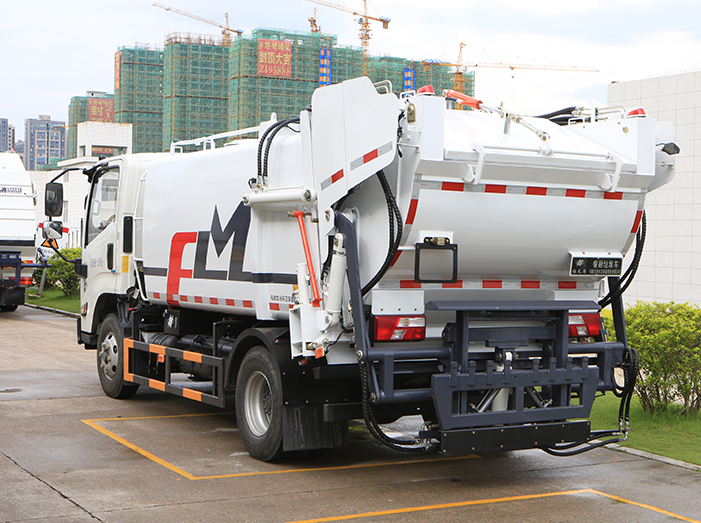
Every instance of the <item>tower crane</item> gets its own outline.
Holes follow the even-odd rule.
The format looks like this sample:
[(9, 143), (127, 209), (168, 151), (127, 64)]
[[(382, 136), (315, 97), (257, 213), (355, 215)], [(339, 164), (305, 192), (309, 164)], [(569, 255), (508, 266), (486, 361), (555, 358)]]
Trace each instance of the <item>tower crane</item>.
[(158, 3), (153, 3), (153, 6), (161, 8), (165, 10), (180, 14), (205, 23), (219, 27), (222, 29), (223, 40), (225, 46), (231, 46), (231, 33), (235, 33), (239, 36), (243, 35), (243, 31), (239, 29), (234, 29), (229, 26), (229, 22), (228, 13), (225, 13), (225, 25), (219, 23), (175, 8)]
[(458, 57), (457, 63), (444, 62), (437, 60), (423, 60), (425, 72), (429, 70), (431, 65), (440, 65), (453, 67), (457, 68), (453, 80), (453, 86), (456, 91), (464, 93), (464, 70), (467, 68), (475, 68), (479, 67), (486, 68), (507, 68), (512, 70), (519, 69), (544, 70), (582, 72), (598, 72), (598, 69), (591, 67), (586, 67), (537, 64), (513, 64), (498, 62), (465, 62), (463, 59), (463, 48), (467, 46), (466, 44), (461, 42)]
[(317, 33), (321, 32), (321, 29), (319, 25), (318, 27), (317, 20), (317, 10), (315, 7), (313, 16), (309, 17), (308, 20), (310, 23), (311, 33)]
[(367, 0), (363, 0), (363, 11), (362, 13), (347, 7), (332, 3), (325, 0), (308, 0), (308, 1), (350, 13), (359, 17), (359, 37), (361, 41), (362, 53), (362, 72), (363, 76), (367, 76), (368, 70), (369, 42), (371, 38), (370, 20), (381, 22), (383, 29), (387, 29), (390, 19), (385, 17), (375, 17), (368, 15), (367, 6)]

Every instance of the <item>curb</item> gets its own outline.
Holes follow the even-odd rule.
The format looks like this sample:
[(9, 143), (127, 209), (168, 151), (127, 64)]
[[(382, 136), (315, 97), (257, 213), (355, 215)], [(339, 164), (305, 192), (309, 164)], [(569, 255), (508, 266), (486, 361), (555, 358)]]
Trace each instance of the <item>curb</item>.
[(24, 303), (26, 304), (22, 304), (27, 307), (45, 311), (59, 314), (77, 319), (81, 316), (79, 314), (61, 310), (37, 305)]
[(701, 472), (701, 466), (679, 460), (674, 459), (639, 450), (615, 444), (606, 445), (607, 448), (614, 451), (626, 453), (647, 459), (662, 462), (671, 465), (699, 472)]

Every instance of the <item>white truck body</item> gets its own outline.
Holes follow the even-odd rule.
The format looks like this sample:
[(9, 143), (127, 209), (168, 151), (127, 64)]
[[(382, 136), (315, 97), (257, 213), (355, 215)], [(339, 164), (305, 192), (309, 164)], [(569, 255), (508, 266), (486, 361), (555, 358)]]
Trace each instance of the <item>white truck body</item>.
[[(344, 402), (324, 378), (327, 368), (338, 367), (337, 375), (352, 382), (348, 369), (367, 368), (372, 406), (386, 418), (422, 407), (439, 431), (425, 434), (440, 438), (440, 431), (511, 423), (503, 412), (511, 412), (524, 426), (561, 417), (539, 405), (525, 407), (523, 398), (549, 394), (560, 409), (576, 409), (569, 396), (585, 395), (579, 417), (569, 410), (561, 418), (587, 417), (595, 389), (585, 381), (600, 372), (599, 389), (612, 390), (612, 370), (566, 347), (567, 311), (595, 305), (605, 290), (604, 279), (623, 274), (623, 258), (635, 243), (643, 216), (645, 194), (673, 178), (673, 159), (658, 146), (674, 139), (672, 126), (618, 111), (561, 126), (542, 118), (523, 118), (500, 111), (457, 111), (443, 97), (416, 93), (399, 100), (392, 94), (379, 95), (366, 77), (317, 90), (297, 122), (263, 122), (255, 139), (240, 139), (214, 149), (214, 139), (202, 140), (205, 150), (154, 155), (129, 155), (109, 160), (91, 174), (83, 264), (81, 342), (98, 350), (98, 364), (117, 397), (133, 382), (221, 405), (224, 388), (236, 388), (238, 397), (249, 393), (249, 386), (236, 383), (256, 342), (275, 354), (283, 375), (309, 366), (323, 391), (311, 400), (324, 411), (281, 415), (286, 436), (277, 443), (286, 450), (314, 447), (314, 443), (295, 442), (294, 417), (312, 425), (337, 422)], [(407, 348), (368, 332), (385, 317), (419, 318), (416, 342), (399, 325), (392, 336)], [(203, 395), (169, 381), (178, 360), (179, 370), (213, 382), (210, 392)], [(104, 331), (108, 314), (118, 315), (126, 336), (125, 359), (109, 355), (123, 350)], [(271, 459), (275, 453), (258, 452), (250, 441), (268, 436), (242, 413), (238, 420), (255, 428), (245, 442), (256, 458)], [(617, 366), (627, 348), (624, 343), (590, 349), (615, 356)], [(289, 408), (311, 402), (289, 391), (290, 383), (280, 392)], [(508, 385), (512, 366), (538, 386)], [(582, 381), (575, 386), (556, 381), (575, 368)], [(384, 266), (390, 250), (391, 262), (361, 299), (360, 291)], [(395, 200), (398, 217), (390, 233), (388, 201)], [(482, 395), (486, 404), (473, 412), (467, 397)], [(503, 380), (501, 387), (488, 381), (479, 388), (481, 374)], [(412, 373), (434, 385), (412, 386)], [(546, 367), (556, 387), (541, 385)], [(490, 324), (491, 316), (507, 311), (505, 319)], [(384, 191), (378, 172), (383, 171), (390, 192)], [(389, 248), (401, 225), (395, 253)], [(534, 446), (511, 442), (509, 449)]]
[(20, 269), (20, 281), (16, 282), (17, 263), (32, 264), (35, 260), (36, 251), (35, 242), (37, 225), (35, 221), (34, 210), (36, 194), (29, 175), (26, 171), (19, 156), (14, 153), (0, 153), (0, 252), (4, 257), (0, 271), (0, 310), (11, 310), (24, 303), (24, 286), (31, 285), (33, 268)]

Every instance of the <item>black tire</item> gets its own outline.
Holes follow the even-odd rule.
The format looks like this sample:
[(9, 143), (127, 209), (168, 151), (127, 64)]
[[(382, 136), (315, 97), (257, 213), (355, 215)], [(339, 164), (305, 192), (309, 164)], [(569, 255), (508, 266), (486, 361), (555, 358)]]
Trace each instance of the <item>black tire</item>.
[(116, 314), (109, 314), (105, 318), (100, 327), (98, 338), (97, 353), (97, 369), (102, 388), (106, 395), (119, 399), (128, 399), (135, 394), (139, 386), (125, 381), (123, 368), (124, 362), (123, 348), (124, 332)]
[(0, 312), (12, 312), (17, 310), (18, 306), (19, 305), (3, 305), (5, 306), (0, 306)]
[(245, 355), (237, 376), (235, 401), (237, 422), (240, 434), (246, 449), (253, 458), (268, 462), (278, 459), (282, 454), (283, 429), (282, 424), (282, 388), (279, 368), (274, 358), (264, 347), (255, 347)]

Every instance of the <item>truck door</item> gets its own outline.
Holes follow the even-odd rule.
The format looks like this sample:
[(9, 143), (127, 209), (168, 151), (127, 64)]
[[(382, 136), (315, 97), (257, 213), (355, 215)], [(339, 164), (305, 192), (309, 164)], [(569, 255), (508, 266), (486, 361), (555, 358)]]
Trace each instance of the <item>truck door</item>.
[(118, 239), (118, 218), (117, 214), (118, 206), (119, 170), (115, 165), (114, 169), (98, 171), (92, 181), (86, 212), (84, 245), (82, 255), (83, 262), (87, 267), (88, 272), (87, 279), (81, 287), (81, 302), (90, 304), (88, 314), (90, 318), (94, 312), (94, 307), (101, 295), (114, 293), (116, 286), (116, 266)]

